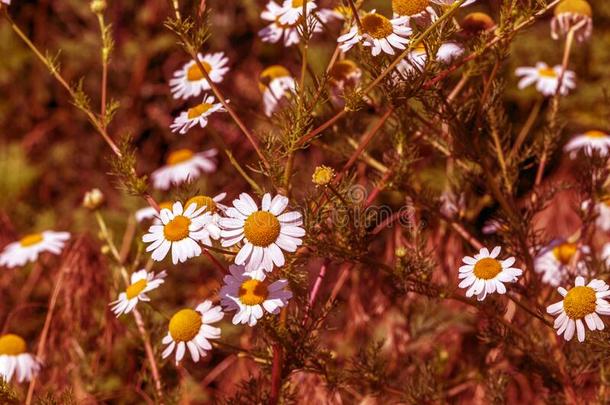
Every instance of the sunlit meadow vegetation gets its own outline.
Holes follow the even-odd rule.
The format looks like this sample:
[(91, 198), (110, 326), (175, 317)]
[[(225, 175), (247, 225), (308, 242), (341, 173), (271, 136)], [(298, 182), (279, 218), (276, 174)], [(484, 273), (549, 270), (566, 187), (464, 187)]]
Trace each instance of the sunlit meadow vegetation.
[(610, 402), (610, 335), (605, 327), (610, 315), (610, 99), (610, 3), (606, 0), (151, 0), (38, 1), (0, 0), (0, 404), (445, 404), (601, 404)]

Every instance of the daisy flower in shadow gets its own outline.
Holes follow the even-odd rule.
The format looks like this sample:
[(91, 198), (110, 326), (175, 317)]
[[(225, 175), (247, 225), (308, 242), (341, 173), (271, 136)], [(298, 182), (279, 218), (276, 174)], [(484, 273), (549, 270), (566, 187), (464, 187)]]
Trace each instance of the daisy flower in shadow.
[[(183, 66), (183, 67), (174, 73), (174, 78), (169, 81), (172, 95), (176, 99), (187, 99), (191, 97), (197, 97), (203, 92), (211, 89), (210, 85), (205, 78), (201, 70), (194, 59)], [(203, 55), (198, 53), (198, 57), (203, 67), (208, 74), (213, 83), (219, 83), (223, 81), (224, 75), (230, 70), (226, 66), (229, 60), (222, 51), (217, 53)]]
[(19, 383), (26, 381), (30, 381), (39, 372), (41, 365), (34, 355), (27, 352), (27, 345), (24, 339), (18, 335), (9, 333), (0, 335), (0, 375), (5, 381), (10, 382), (14, 375)]
[(288, 70), (282, 66), (278, 65), (274, 65), (267, 68), (260, 74), (259, 83), (259, 88), (263, 96), (263, 102), (265, 115), (270, 116), (284, 104), (287, 102), (287, 98), (296, 91), (296, 83)]
[(551, 22), (551, 37), (556, 40), (562, 36), (566, 36), (571, 29), (579, 25), (575, 32), (576, 41), (583, 42), (587, 40), (591, 37), (593, 31), (592, 8), (586, 0), (563, 0), (554, 8), (554, 16)]
[(306, 3), (305, 6), (307, 15), (310, 15), (317, 7), (316, 3), (312, 0), (284, 0), (284, 1), (281, 7), (281, 12), (279, 18), (279, 23), (284, 24), (295, 24), (301, 19), (303, 15), (304, 3)]
[(68, 232), (55, 232), (50, 230), (39, 233), (35, 233), (24, 236), (20, 240), (8, 244), (0, 254), (0, 266), (13, 267), (26, 265), (26, 263), (36, 261), (41, 253), (48, 252), (58, 256), (63, 249), (67, 240), (71, 237)]
[[(538, 255), (534, 260), (534, 268), (537, 273), (541, 273), (543, 282), (552, 286), (557, 287), (561, 282), (569, 273), (570, 266), (575, 258), (577, 252), (584, 254), (590, 253), (590, 249), (586, 246), (580, 246), (576, 243), (572, 243), (558, 239), (542, 249)], [(584, 261), (580, 260), (575, 264), (578, 274), (584, 274), (586, 267)]]
[(156, 275), (152, 272), (148, 272), (144, 269), (132, 273), (130, 280), (130, 285), (126, 288), (125, 292), (121, 292), (117, 300), (110, 303), (113, 307), (112, 310), (117, 317), (130, 312), (135, 308), (139, 301), (151, 301), (146, 294), (147, 293), (157, 288), (164, 283), (167, 274), (164, 270)]
[(610, 149), (610, 135), (604, 132), (596, 130), (591, 130), (575, 136), (565, 145), (564, 150), (573, 159), (577, 157), (578, 151), (582, 150), (588, 157), (592, 156), (595, 150), (600, 156), (604, 157), (607, 156)]
[(179, 116), (175, 118), (170, 127), (173, 132), (178, 132), (181, 134), (185, 134), (194, 126), (199, 125), (202, 129), (207, 126), (209, 116), (216, 112), (222, 112), (226, 111), (221, 103), (215, 103), (215, 98), (210, 95), (205, 95), (202, 102), (194, 107), (190, 108), (186, 111), (181, 112)]
[(339, 37), (337, 41), (340, 45), (341, 51), (346, 52), (358, 43), (371, 48), (372, 55), (376, 56), (383, 52), (390, 55), (395, 55), (394, 49), (405, 49), (405, 45), (409, 42), (408, 38), (412, 32), (411, 28), (406, 25), (409, 17), (400, 17), (391, 20), (373, 10), (360, 18), (361, 28), (355, 22), (349, 32)]
[[(420, 44), (410, 52), (408, 54), (404, 59), (400, 61), (396, 68), (402, 77), (406, 79), (413, 75), (414, 73), (423, 71), (428, 59), (428, 54), (426, 49), (423, 44)], [(446, 64), (450, 63), (454, 60), (462, 55), (464, 51), (463, 47), (456, 43), (448, 42), (441, 45), (437, 51), (435, 59), (439, 62)]]
[(196, 153), (189, 149), (180, 149), (174, 151), (169, 154), (166, 160), (166, 165), (154, 171), (151, 175), (154, 187), (157, 189), (166, 190), (173, 186), (179, 185), (187, 181), (192, 181), (196, 179), (203, 173), (211, 173), (215, 171), (217, 166), (214, 158), (217, 154), (217, 149), (211, 149), (202, 152)]
[[(559, 79), (563, 69), (561, 65), (557, 65), (551, 68), (545, 62), (538, 62), (535, 67), (520, 67), (516, 69), (516, 75), (522, 77), (518, 85), (519, 89), (523, 89), (531, 85), (535, 84), (537, 90), (545, 96), (552, 96), (556, 94), (559, 83)], [(567, 95), (569, 91), (575, 88), (575, 73), (570, 70), (566, 70), (562, 80), (560, 92), (561, 95)]]

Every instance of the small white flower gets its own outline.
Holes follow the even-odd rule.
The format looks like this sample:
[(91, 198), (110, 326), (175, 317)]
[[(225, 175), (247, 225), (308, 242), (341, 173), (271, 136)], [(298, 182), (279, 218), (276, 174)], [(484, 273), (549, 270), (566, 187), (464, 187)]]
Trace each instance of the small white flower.
[[(171, 91), (174, 98), (188, 99), (190, 97), (197, 97), (204, 91), (211, 90), (210, 86), (196, 62), (193, 60), (184, 65), (183, 67), (174, 73), (174, 78), (170, 80)], [(218, 83), (222, 82), (224, 75), (230, 70), (226, 66), (229, 60), (222, 51), (217, 53), (202, 55), (198, 53), (198, 57), (213, 83)]]
[[(579, 247), (578, 244), (559, 240), (552, 243), (548, 246), (542, 249), (534, 261), (534, 268), (537, 273), (542, 273), (542, 281), (552, 286), (557, 287), (568, 274), (569, 268), (577, 252), (588, 254), (591, 250), (586, 246)], [(575, 265), (578, 274), (584, 274), (586, 267), (584, 261), (580, 260)]]
[(143, 243), (151, 243), (146, 250), (148, 252), (152, 251), (152, 259), (156, 261), (162, 261), (171, 249), (172, 259), (173, 264), (181, 263), (190, 258), (195, 257), (200, 255), (202, 251), (198, 243), (205, 235), (207, 231), (204, 229), (212, 220), (212, 216), (210, 212), (204, 212), (205, 208), (196, 208), (197, 204), (190, 204), (184, 211), (181, 202), (175, 202), (172, 209), (162, 209), (159, 215), (161, 222), (158, 226), (153, 224), (149, 229), (149, 233), (142, 236)]
[[(535, 84), (538, 91), (545, 96), (552, 96), (556, 94), (562, 70), (561, 64), (551, 68), (545, 62), (538, 62), (535, 67), (520, 67), (516, 69), (516, 76), (522, 76), (518, 86), (521, 90), (533, 84)], [(562, 80), (560, 95), (567, 95), (569, 91), (575, 88), (575, 73), (570, 70), (566, 70)]]
[(365, 46), (372, 48), (372, 55), (376, 56), (383, 52), (390, 55), (395, 55), (394, 48), (403, 50), (409, 41), (407, 38), (411, 35), (412, 31), (406, 24), (408, 17), (400, 17), (391, 20), (373, 11), (360, 18), (361, 26), (361, 31), (355, 22), (349, 32), (339, 37), (337, 41), (340, 45), (341, 51), (346, 52), (356, 44), (361, 43)]
[(591, 37), (593, 29), (592, 10), (590, 5), (584, 0), (563, 0), (555, 7), (553, 19), (551, 21), (551, 37), (556, 40), (562, 36), (566, 36), (571, 29), (577, 25), (582, 24), (575, 32), (575, 36), (578, 42), (583, 42)]
[(48, 252), (57, 255), (59, 255), (64, 247), (66, 241), (70, 238), (70, 234), (66, 232), (42, 231), (44, 232), (26, 235), (18, 241), (8, 244), (0, 254), (0, 266), (13, 267), (26, 265), (26, 263), (36, 261), (39, 255), (44, 252)]
[(282, 7), (281, 6), (282, 11), (279, 17), (279, 23), (284, 24), (295, 24), (302, 18), (303, 12), (303, 7), (305, 1), (306, 12), (308, 16), (310, 13), (318, 7), (313, 0), (284, 0)]
[(34, 355), (27, 353), (27, 345), (24, 339), (15, 334), (5, 334), (0, 336), (0, 375), (6, 382), (10, 382), (14, 375), (18, 382), (30, 381), (39, 372), (41, 365)]
[(564, 146), (564, 152), (569, 153), (571, 158), (576, 158), (579, 150), (583, 150), (586, 156), (592, 156), (594, 151), (597, 151), (599, 155), (603, 157), (607, 156), (610, 149), (610, 135), (604, 132), (596, 130), (591, 130), (577, 135), (573, 138)]
[(263, 101), (265, 113), (267, 116), (271, 116), (281, 105), (289, 97), (296, 91), (296, 82), (291, 76), (289, 71), (285, 68), (279, 65), (274, 65), (267, 68), (261, 73), (259, 81), (259, 87), (263, 95)]
[(173, 186), (179, 185), (187, 181), (192, 181), (196, 179), (203, 173), (213, 173), (216, 169), (216, 163), (214, 158), (217, 154), (217, 149), (210, 149), (203, 152), (195, 153), (188, 149), (180, 149), (170, 153), (167, 158), (166, 165), (154, 171), (151, 175), (154, 187), (162, 190), (166, 190)]
[(261, 210), (249, 194), (242, 193), (225, 212), (227, 217), (220, 220), (221, 230), (221, 243), (225, 248), (242, 242), (239, 252), (235, 258), (235, 264), (240, 265), (245, 264), (247, 272), (254, 277), (264, 271), (271, 272), (274, 265), (281, 268), (285, 262), (283, 251), (295, 252), (302, 242), (305, 231), (302, 227), (302, 216), (300, 212), (294, 211), (283, 213), (288, 205), (289, 199), (278, 194), (272, 199), (268, 193), (263, 196)]
[[(266, 9), (261, 14), (262, 19), (271, 23), (268, 26), (262, 29), (258, 33), (263, 42), (274, 43), (278, 43), (283, 39), (284, 46), (288, 47), (300, 43), (299, 25), (301, 25), (302, 17), (293, 24), (281, 23), (280, 18), (286, 10), (272, 0), (267, 3)], [(324, 23), (329, 20), (329, 14), (325, 12), (315, 13), (316, 12), (308, 13), (308, 25), (314, 34), (322, 31), (322, 26), (317, 19)], [(312, 2), (307, 4), (313, 4)]]
[(522, 270), (512, 267), (515, 262), (515, 257), (510, 257), (501, 261), (496, 259), (500, 253), (501, 249), (498, 245), (491, 252), (486, 248), (482, 248), (477, 255), (473, 257), (467, 256), (462, 259), (465, 264), (459, 268), (459, 279), (463, 280), (459, 283), (459, 288), (468, 288), (465, 296), (470, 297), (476, 295), (479, 301), (484, 300), (487, 294), (491, 294), (495, 292), (502, 294), (506, 294), (506, 288), (503, 283), (513, 283), (517, 281), (518, 277), (522, 275)]
[(585, 286), (585, 279), (579, 275), (575, 280), (575, 287), (569, 290), (569, 291), (562, 287), (558, 287), (558, 291), (564, 298), (560, 301), (547, 307), (547, 312), (553, 316), (557, 316), (554, 323), (554, 328), (557, 329), (557, 335), (564, 335), (565, 340), (570, 341), (573, 337), (576, 330), (579, 343), (585, 341), (585, 328), (584, 323), (592, 331), (604, 329), (604, 324), (598, 314), (605, 315), (610, 315), (610, 304), (604, 298), (610, 295), (609, 286), (602, 280), (594, 279)]
[(173, 133), (179, 131), (180, 134), (186, 134), (188, 130), (197, 125), (198, 125), (202, 128), (206, 128), (208, 121), (208, 117), (215, 112), (222, 112), (226, 111), (221, 103), (214, 103), (215, 100), (213, 96), (205, 95), (202, 102), (194, 107), (190, 108), (186, 111), (181, 112), (179, 116), (175, 118), (173, 123), (170, 127)]
[[(400, 61), (396, 68), (403, 78), (407, 79), (417, 71), (423, 71), (428, 59), (427, 52), (423, 44), (420, 44), (407, 55), (404, 59)], [(436, 54), (436, 60), (447, 65), (462, 55), (464, 51), (463, 47), (456, 43), (448, 42), (440, 46)]]
[(221, 193), (212, 198), (208, 196), (200, 195), (192, 197), (185, 203), (185, 207), (187, 207), (191, 204), (196, 204), (197, 209), (205, 206), (205, 212), (211, 213), (211, 218), (210, 222), (206, 223), (200, 232), (199, 240), (210, 247), (212, 244), (212, 240), (219, 240), (221, 232), (220, 227), (221, 214), (229, 207), (219, 203), (226, 197), (226, 193)]
[(182, 360), (188, 347), (193, 362), (198, 362), (200, 358), (205, 357), (212, 348), (212, 346), (209, 340), (214, 339), (219, 339), (221, 335), (221, 329), (210, 325), (221, 320), (225, 316), (220, 306), (213, 306), (211, 301), (207, 300), (197, 306), (195, 310), (188, 308), (183, 309), (175, 313), (170, 320), (167, 335), (163, 338), (162, 343), (168, 345), (164, 350), (162, 354), (162, 358), (166, 358), (176, 351), (175, 359), (176, 365)]
[(271, 314), (275, 314), (279, 313), (280, 309), (285, 306), (292, 297), (292, 293), (284, 288), (289, 284), (285, 279), (278, 280), (270, 284), (264, 281), (265, 277), (264, 274), (258, 274), (256, 277), (246, 274), (244, 266), (231, 265), (229, 268), (231, 274), (225, 276), (223, 280), (224, 284), (219, 293), (222, 305), (226, 311), (237, 311), (232, 320), (233, 324), (247, 324), (253, 327), (257, 322), (257, 320), (263, 317), (264, 313), (263, 309)]
[(145, 269), (143, 269), (136, 272), (132, 273), (130, 280), (130, 285), (127, 287), (125, 292), (121, 292), (117, 300), (110, 303), (113, 307), (112, 310), (117, 317), (130, 312), (135, 308), (139, 301), (150, 301), (150, 298), (145, 294), (157, 288), (163, 283), (167, 274), (164, 270), (156, 275), (152, 272), (148, 273)]

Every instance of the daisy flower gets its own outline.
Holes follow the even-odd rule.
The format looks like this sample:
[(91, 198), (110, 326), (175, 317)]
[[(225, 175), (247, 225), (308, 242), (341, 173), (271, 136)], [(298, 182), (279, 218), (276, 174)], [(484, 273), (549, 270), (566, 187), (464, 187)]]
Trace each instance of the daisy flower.
[[(154, 219), (154, 223), (160, 223), (157, 210), (154, 207), (148, 206), (147, 207), (140, 209), (135, 212), (135, 218), (138, 223), (142, 222), (149, 219)], [(169, 201), (165, 201), (158, 204), (160, 209), (167, 209), (171, 210), (173, 206), (173, 202)]]
[[(427, 51), (423, 44), (420, 44), (410, 52), (404, 59), (400, 61), (396, 68), (402, 77), (406, 79), (418, 71), (423, 71), (428, 59)], [(454, 60), (462, 55), (464, 51), (463, 47), (456, 43), (450, 42), (441, 45), (436, 54), (436, 60), (446, 64), (450, 63)]]
[[(586, 246), (579, 247), (578, 244), (560, 240), (552, 243), (548, 246), (542, 249), (534, 261), (534, 268), (536, 272), (542, 274), (542, 281), (552, 286), (557, 287), (568, 273), (570, 265), (577, 252), (588, 254), (591, 250)], [(575, 266), (579, 274), (583, 274), (586, 269), (585, 265), (583, 261), (579, 261)]]
[(277, 195), (272, 199), (270, 194), (266, 193), (263, 197), (261, 210), (249, 194), (242, 193), (225, 212), (226, 218), (220, 218), (221, 232), (221, 243), (225, 248), (242, 242), (239, 252), (235, 258), (235, 264), (240, 265), (245, 264), (246, 270), (253, 275), (272, 271), (274, 265), (280, 267), (284, 265), (285, 260), (282, 250), (293, 253), (302, 243), (302, 238), (305, 234), (302, 224), (302, 214), (296, 211), (292, 211), (284, 213), (289, 201), (285, 196)]
[[(267, 3), (266, 9), (261, 14), (262, 19), (271, 23), (268, 26), (262, 29), (258, 33), (263, 42), (274, 43), (278, 43), (283, 39), (284, 46), (288, 47), (300, 43), (299, 27), (302, 23), (302, 18), (299, 18), (295, 23), (289, 24), (280, 22), (280, 18), (286, 10), (272, 0)], [(322, 26), (318, 22), (319, 18), (323, 23), (330, 19), (328, 13), (308, 13), (308, 24), (314, 33), (318, 33), (322, 31)], [(313, 4), (311, 2), (307, 4)]]
[(27, 353), (27, 344), (23, 338), (15, 334), (5, 334), (0, 336), (0, 375), (6, 382), (10, 382), (14, 375), (18, 382), (29, 381), (39, 372), (41, 365), (34, 355)]
[[(545, 62), (538, 62), (535, 67), (520, 67), (516, 69), (516, 76), (522, 76), (518, 86), (521, 90), (533, 84), (536, 84), (536, 89), (545, 96), (552, 96), (556, 94), (562, 70), (561, 64), (551, 68)], [(567, 95), (571, 89), (575, 89), (575, 73), (570, 70), (566, 70), (563, 77), (560, 93), (562, 95)]]
[(510, 257), (501, 261), (496, 259), (500, 253), (502, 247), (496, 246), (490, 254), (488, 248), (483, 248), (473, 257), (467, 256), (462, 259), (465, 264), (459, 268), (459, 279), (463, 280), (459, 283), (459, 288), (468, 288), (465, 296), (470, 297), (476, 295), (479, 301), (484, 300), (487, 294), (491, 294), (495, 292), (502, 294), (506, 294), (506, 288), (503, 283), (514, 283), (522, 273), (522, 270), (512, 267), (515, 262), (515, 257)]
[(279, 17), (279, 23), (284, 24), (295, 24), (302, 18), (304, 6), (305, 1), (306, 12), (308, 16), (317, 6), (314, 1), (310, 0), (284, 0), (282, 7), (281, 6), (282, 11)]
[(566, 341), (570, 341), (573, 338), (575, 330), (579, 342), (585, 341), (585, 322), (590, 331), (600, 330), (604, 330), (604, 324), (599, 315), (610, 315), (610, 304), (604, 298), (610, 295), (609, 286), (602, 280), (594, 279), (585, 286), (585, 279), (579, 275), (575, 280), (575, 286), (569, 291), (562, 287), (558, 287), (558, 291), (564, 298), (560, 301), (547, 307), (547, 312), (553, 316), (557, 316), (555, 320), (554, 325), (558, 335), (563, 335)]
[(224, 314), (219, 306), (214, 306), (210, 300), (207, 300), (197, 306), (195, 310), (188, 308), (182, 309), (174, 314), (170, 320), (167, 335), (163, 338), (162, 343), (167, 345), (162, 354), (162, 358), (166, 358), (176, 351), (175, 359), (176, 365), (182, 360), (187, 347), (194, 362), (198, 362), (200, 358), (205, 357), (208, 351), (213, 349), (209, 339), (219, 339), (221, 335), (221, 329), (210, 325), (223, 319)]
[(151, 175), (154, 187), (158, 189), (165, 190), (169, 189), (172, 185), (179, 185), (187, 181), (191, 181), (198, 178), (203, 173), (210, 173), (215, 171), (217, 166), (214, 158), (217, 154), (217, 150), (214, 148), (203, 152), (195, 153), (188, 149), (180, 149), (172, 152), (167, 156), (166, 165), (154, 171)]
[(170, 127), (173, 133), (179, 131), (180, 134), (184, 134), (194, 126), (198, 125), (202, 128), (206, 128), (208, 121), (208, 117), (215, 112), (222, 112), (226, 111), (221, 103), (214, 103), (215, 100), (213, 96), (209, 95), (204, 95), (203, 102), (194, 107), (190, 108), (186, 111), (181, 112), (179, 116), (175, 118), (173, 123)]
[(291, 76), (289, 71), (285, 68), (279, 65), (274, 65), (267, 68), (261, 73), (259, 81), (259, 88), (263, 95), (263, 101), (265, 113), (267, 116), (271, 116), (280, 106), (286, 97), (288, 97), (295, 92), (296, 86), (296, 82)]
[(203, 237), (205, 233), (204, 229), (212, 220), (212, 215), (208, 212), (204, 212), (205, 208), (197, 208), (196, 204), (191, 204), (184, 210), (180, 201), (173, 204), (172, 210), (168, 209), (162, 209), (159, 215), (161, 223), (157, 225), (153, 224), (149, 229), (149, 233), (143, 235), (142, 240), (146, 243), (151, 243), (146, 250), (148, 252), (152, 251), (152, 259), (156, 261), (162, 261), (171, 249), (172, 259), (173, 264), (185, 262), (187, 259), (201, 255), (201, 248), (197, 242)]
[(413, 20), (421, 25), (428, 24), (437, 19), (437, 14), (432, 6), (433, 2), (429, 0), (392, 0), (392, 9), (394, 18), (401, 17), (407, 17), (409, 22)]
[(610, 148), (610, 135), (604, 132), (596, 130), (590, 130), (592, 131), (587, 131), (581, 134), (578, 134), (567, 143), (564, 148), (565, 152), (570, 154), (570, 157), (574, 159), (577, 155), (579, 150), (583, 150), (586, 156), (592, 156), (594, 151), (597, 151), (601, 157), (607, 156)]
[(231, 274), (225, 276), (223, 280), (224, 284), (219, 293), (221, 300), (221, 304), (226, 311), (237, 311), (232, 320), (234, 325), (243, 324), (247, 324), (253, 327), (257, 322), (257, 320), (263, 317), (264, 313), (263, 309), (271, 314), (275, 314), (279, 313), (280, 309), (285, 306), (292, 297), (292, 293), (284, 288), (289, 284), (285, 279), (278, 280), (270, 284), (264, 281), (265, 275), (260, 273), (257, 277), (246, 274), (244, 266), (239, 266), (231, 265), (229, 268)]
[(220, 224), (221, 215), (228, 207), (219, 203), (226, 197), (226, 193), (221, 193), (212, 198), (208, 196), (200, 195), (192, 197), (185, 203), (185, 208), (192, 204), (195, 204), (197, 209), (205, 207), (205, 212), (211, 213), (211, 221), (203, 227), (200, 233), (200, 241), (209, 246), (213, 245), (211, 239), (218, 240), (220, 237)]
[(156, 275), (152, 272), (148, 273), (145, 269), (132, 273), (130, 280), (130, 284), (125, 291), (119, 294), (118, 300), (112, 302), (110, 305), (113, 305), (112, 310), (118, 318), (121, 314), (127, 314), (133, 310), (139, 301), (150, 301), (146, 293), (151, 291), (157, 288), (164, 283), (164, 279), (167, 275), (164, 270)]
[(575, 26), (580, 24), (579, 28), (575, 31), (575, 36), (578, 42), (583, 42), (591, 37), (593, 29), (592, 10), (588, 2), (584, 0), (564, 0), (557, 5), (554, 10), (554, 16), (551, 22), (551, 37), (556, 40), (561, 36), (566, 36), (569, 31)]
[(356, 44), (361, 43), (365, 46), (372, 48), (372, 56), (378, 56), (382, 51), (390, 55), (395, 55), (394, 48), (399, 49), (405, 49), (405, 45), (410, 41), (406, 38), (411, 35), (412, 31), (406, 24), (409, 17), (401, 17), (390, 20), (382, 15), (372, 11), (360, 18), (361, 28), (355, 22), (349, 32), (339, 37), (337, 41), (340, 45), (341, 51), (346, 52)]
[[(192, 60), (184, 65), (183, 67), (174, 73), (174, 78), (170, 80), (171, 93), (175, 99), (186, 99), (190, 97), (197, 97), (203, 92), (211, 89), (210, 85), (205, 78), (196, 61)], [(198, 53), (198, 57), (213, 83), (218, 83), (222, 82), (224, 76), (230, 68), (226, 67), (228, 59), (222, 51), (216, 53), (203, 55)]]
[(36, 261), (39, 255), (44, 252), (49, 252), (58, 256), (64, 247), (66, 241), (70, 238), (70, 234), (66, 232), (42, 231), (44, 232), (30, 234), (23, 237), (18, 241), (8, 244), (0, 254), (0, 266), (5, 266), (10, 268), (18, 266), (22, 266), (29, 262)]

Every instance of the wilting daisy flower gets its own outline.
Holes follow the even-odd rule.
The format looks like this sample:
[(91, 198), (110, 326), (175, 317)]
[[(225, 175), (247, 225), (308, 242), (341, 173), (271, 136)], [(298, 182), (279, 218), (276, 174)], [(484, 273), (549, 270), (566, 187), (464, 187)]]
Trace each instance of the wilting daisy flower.
[(342, 51), (346, 52), (356, 44), (361, 43), (365, 46), (371, 47), (373, 56), (379, 55), (382, 51), (391, 55), (395, 54), (394, 48), (399, 49), (405, 49), (405, 45), (410, 41), (406, 38), (411, 35), (412, 31), (406, 24), (409, 17), (401, 17), (390, 20), (382, 15), (374, 12), (374, 10), (360, 18), (361, 28), (355, 23), (347, 34), (340, 36), (337, 40)]
[[(281, 23), (280, 18), (286, 10), (272, 0), (267, 3), (266, 10), (261, 13), (261, 18), (271, 23), (267, 26), (259, 31), (259, 35), (263, 42), (276, 43), (283, 39), (283, 43), (287, 47), (300, 43), (299, 27), (302, 23), (301, 17), (294, 23)], [(308, 13), (308, 25), (313, 32), (317, 33), (322, 31), (322, 26), (318, 23), (318, 19), (325, 23), (329, 18), (329, 13)], [(309, 1), (308, 5), (314, 3)]]
[(194, 107), (190, 108), (186, 111), (181, 112), (179, 116), (175, 118), (173, 123), (170, 127), (173, 133), (179, 131), (180, 134), (186, 134), (187, 131), (198, 124), (202, 128), (206, 128), (208, 121), (208, 117), (215, 112), (223, 112), (225, 110), (221, 103), (214, 103), (215, 100), (213, 96), (209, 95), (205, 95), (202, 102)]
[(265, 271), (271, 272), (274, 265), (280, 267), (284, 265), (285, 260), (282, 250), (293, 253), (302, 243), (302, 238), (305, 234), (302, 224), (302, 214), (296, 211), (292, 211), (284, 213), (289, 201), (285, 196), (277, 195), (272, 199), (270, 194), (266, 193), (263, 197), (261, 211), (253, 199), (247, 193), (241, 193), (239, 198), (233, 201), (233, 206), (225, 211), (226, 218), (221, 218), (220, 223), (222, 229), (221, 234), (221, 243), (225, 248), (242, 242), (239, 252), (235, 258), (235, 265), (246, 265), (246, 271), (254, 276)]
[(192, 197), (185, 203), (185, 207), (187, 207), (191, 204), (196, 204), (197, 209), (205, 207), (205, 212), (211, 213), (211, 221), (203, 227), (200, 233), (200, 241), (209, 246), (212, 245), (211, 239), (218, 240), (220, 237), (220, 214), (225, 211), (228, 207), (219, 203), (226, 197), (226, 193), (221, 193), (212, 198), (208, 196), (200, 195)]
[(225, 276), (223, 280), (224, 284), (219, 293), (222, 305), (226, 311), (237, 311), (232, 320), (233, 324), (247, 324), (253, 327), (257, 322), (257, 320), (263, 317), (264, 313), (263, 309), (269, 313), (276, 314), (285, 306), (292, 297), (292, 293), (284, 288), (289, 284), (285, 279), (278, 280), (270, 284), (264, 281), (265, 277), (264, 274), (258, 274), (256, 277), (245, 273), (245, 268), (242, 266), (231, 265), (229, 269), (231, 274)]
[(317, 6), (314, 1), (310, 0), (284, 0), (282, 7), (282, 11), (279, 19), (279, 23), (284, 24), (294, 24), (298, 22), (302, 18), (303, 12), (303, 6), (305, 1), (306, 12), (308, 16)]
[[(210, 85), (205, 78), (196, 61), (192, 60), (184, 65), (182, 68), (174, 73), (174, 78), (170, 80), (171, 91), (174, 98), (180, 98), (185, 99), (198, 96), (203, 92), (211, 89)], [(228, 58), (224, 56), (224, 52), (217, 52), (217, 53), (202, 55), (198, 53), (198, 57), (213, 83), (218, 83), (222, 82), (224, 75), (230, 70), (226, 66), (228, 62)]]
[(592, 9), (588, 2), (584, 0), (564, 0), (555, 7), (554, 13), (554, 17), (551, 21), (551, 35), (553, 39), (557, 39), (561, 36), (565, 36), (574, 26), (579, 25), (579, 27), (575, 32), (575, 36), (578, 41), (582, 42), (590, 38), (593, 30)]
[[(568, 274), (569, 268), (577, 252), (588, 254), (591, 250), (586, 246), (578, 246), (578, 244), (560, 240), (552, 243), (548, 246), (542, 249), (534, 261), (534, 268), (537, 273), (542, 273), (542, 281), (554, 287), (558, 286)], [(586, 269), (585, 263), (580, 259), (575, 265), (576, 270), (579, 274), (583, 274)]]
[(328, 73), (329, 78), (328, 82), (331, 90), (331, 101), (337, 106), (343, 107), (345, 103), (343, 96), (345, 94), (355, 90), (359, 85), (362, 74), (362, 70), (353, 61), (346, 59), (335, 62)]
[(592, 156), (595, 150), (599, 155), (603, 157), (607, 156), (610, 148), (610, 135), (604, 132), (596, 130), (592, 130), (581, 134), (578, 134), (567, 143), (564, 148), (565, 152), (569, 153), (571, 158), (576, 158), (579, 150), (583, 150), (587, 156)]
[(39, 372), (41, 365), (34, 355), (27, 353), (27, 345), (24, 339), (15, 334), (5, 334), (0, 336), (0, 376), (9, 383), (14, 375), (18, 382), (29, 381)]
[[(147, 207), (140, 209), (135, 212), (135, 217), (137, 222), (139, 223), (145, 220), (150, 219), (154, 219), (154, 223), (160, 223), (157, 210), (154, 207), (148, 206)], [(169, 201), (165, 201), (158, 204), (160, 209), (167, 209), (171, 210), (173, 206), (173, 202)]]
[(187, 149), (180, 149), (170, 153), (167, 158), (166, 165), (154, 171), (151, 176), (155, 188), (163, 190), (169, 189), (173, 185), (175, 186), (187, 181), (192, 181), (196, 179), (203, 173), (210, 173), (216, 171), (216, 163), (214, 158), (217, 154), (217, 149), (212, 149), (197, 153)]
[(515, 257), (510, 257), (504, 260), (496, 260), (502, 249), (497, 245), (490, 254), (487, 248), (482, 248), (477, 255), (473, 257), (467, 256), (462, 259), (465, 264), (459, 268), (459, 279), (464, 279), (459, 283), (459, 288), (468, 288), (465, 296), (470, 297), (476, 295), (479, 301), (484, 300), (487, 294), (491, 294), (495, 292), (502, 294), (506, 294), (506, 288), (503, 283), (514, 283), (522, 273), (522, 270), (512, 267), (515, 262)]
[(284, 98), (289, 96), (296, 91), (296, 82), (291, 76), (289, 71), (285, 68), (279, 65), (274, 65), (267, 68), (261, 73), (259, 81), (259, 87), (263, 95), (263, 101), (265, 113), (267, 116), (271, 116), (278, 108), (283, 101)]
[[(545, 96), (552, 96), (556, 93), (563, 66), (557, 65), (551, 69), (545, 62), (538, 62), (535, 67), (520, 67), (516, 69), (516, 76), (522, 76), (518, 86), (521, 90), (533, 84), (536, 84), (536, 89)], [(562, 80), (560, 95), (567, 95), (571, 89), (575, 89), (575, 72), (566, 70)]]
[(174, 314), (170, 320), (168, 334), (163, 338), (162, 343), (168, 345), (164, 350), (162, 354), (162, 358), (167, 358), (176, 350), (175, 360), (177, 364), (181, 361), (185, 353), (187, 347), (194, 362), (198, 362), (200, 358), (205, 357), (208, 351), (212, 349), (209, 339), (219, 339), (221, 335), (221, 329), (210, 325), (223, 319), (224, 314), (220, 306), (213, 306), (211, 301), (207, 300), (197, 306), (195, 310), (188, 308), (182, 309)]
[(145, 269), (132, 273), (130, 280), (130, 284), (126, 289), (126, 291), (119, 294), (118, 300), (112, 302), (110, 305), (113, 305), (112, 310), (117, 317), (123, 314), (127, 314), (133, 310), (139, 301), (151, 301), (146, 294), (147, 293), (157, 288), (164, 283), (164, 279), (167, 275), (164, 270), (156, 275), (152, 272), (148, 273)]
[(166, 209), (162, 209), (159, 215), (162, 224), (157, 225), (153, 224), (149, 229), (149, 233), (143, 235), (142, 240), (146, 243), (151, 243), (146, 250), (148, 252), (152, 251), (152, 259), (156, 261), (162, 261), (171, 249), (172, 259), (173, 264), (185, 262), (187, 259), (201, 255), (201, 248), (197, 242), (203, 238), (206, 232), (204, 228), (212, 222), (212, 215), (208, 212), (204, 212), (204, 208), (197, 208), (196, 204), (191, 204), (184, 209), (180, 201), (173, 204), (172, 210)]
[(575, 286), (569, 291), (562, 287), (558, 287), (558, 291), (564, 298), (560, 301), (547, 307), (547, 311), (550, 315), (557, 316), (554, 323), (554, 327), (557, 331), (557, 335), (564, 335), (565, 340), (570, 341), (574, 335), (575, 330), (579, 342), (585, 341), (585, 322), (590, 331), (600, 330), (604, 330), (604, 324), (598, 314), (605, 315), (610, 315), (610, 304), (604, 298), (610, 295), (609, 286), (602, 280), (594, 279), (585, 286), (585, 279), (579, 275), (575, 280)]
[[(404, 59), (400, 61), (396, 68), (399, 73), (406, 79), (417, 71), (423, 71), (428, 59), (427, 51), (423, 44), (420, 44), (410, 52)], [(464, 50), (463, 47), (456, 43), (450, 42), (441, 45), (436, 54), (436, 60), (446, 64), (450, 63), (454, 60), (462, 55)]]
[(70, 234), (66, 232), (42, 231), (44, 232), (26, 235), (18, 241), (8, 244), (0, 254), (0, 266), (12, 267), (21, 266), (29, 262), (36, 261), (39, 255), (44, 252), (49, 252), (58, 256), (64, 247), (66, 241), (70, 238)]

